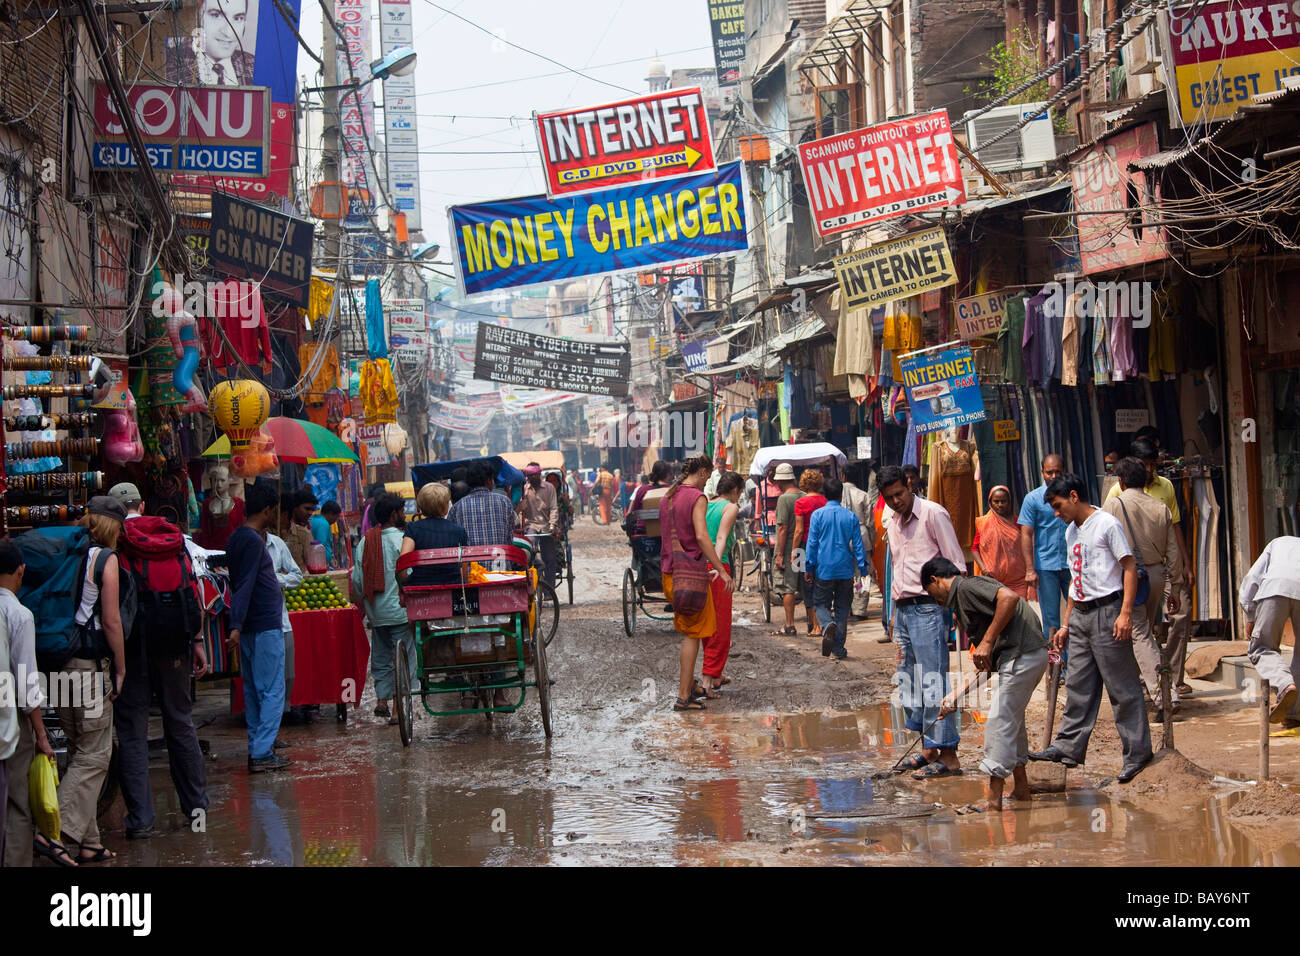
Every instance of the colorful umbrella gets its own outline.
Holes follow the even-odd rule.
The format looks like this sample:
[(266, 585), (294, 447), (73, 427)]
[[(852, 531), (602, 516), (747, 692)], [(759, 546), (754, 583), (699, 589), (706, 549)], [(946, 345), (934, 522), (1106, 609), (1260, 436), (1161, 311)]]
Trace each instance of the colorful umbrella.
[[(359, 456), (335, 434), (326, 428), (304, 420), (282, 417), (269, 418), (264, 427), (275, 441), (275, 451), (282, 462), (299, 463), (359, 463)], [(230, 458), (230, 445), (227, 437), (223, 435), (202, 453), (205, 458)]]

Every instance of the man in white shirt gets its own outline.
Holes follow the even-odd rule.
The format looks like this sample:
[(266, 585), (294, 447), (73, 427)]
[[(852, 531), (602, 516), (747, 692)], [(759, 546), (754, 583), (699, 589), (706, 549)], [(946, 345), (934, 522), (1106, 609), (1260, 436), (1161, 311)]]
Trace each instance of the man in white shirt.
[(1062, 724), (1052, 744), (1029, 758), (1076, 766), (1084, 762), (1104, 688), (1110, 699), (1123, 754), (1123, 766), (1117, 778), (1120, 783), (1130, 782), (1152, 759), (1150, 729), (1143, 701), (1141, 678), (1132, 643), (1132, 614), (1137, 588), (1137, 565), (1122, 526), (1113, 516), (1088, 504), (1086, 485), (1078, 475), (1066, 474), (1050, 482), (1044, 496), (1060, 519), (1067, 522), (1066, 549), (1070, 580), (1067, 609), (1061, 626), (1053, 636), (1053, 645), (1060, 649), (1068, 638), (1070, 665), (1066, 682), (1067, 700)]
[(1293, 632), (1300, 635), (1300, 537), (1282, 536), (1269, 542), (1240, 585), (1239, 601), (1248, 624), (1249, 656), (1259, 675), (1277, 694), (1277, 701), (1270, 714), (1270, 722), (1283, 723), (1300, 718), (1300, 709), (1297, 705), (1297, 681), (1300, 676), (1300, 651), (1294, 652), (1289, 670), (1279, 652), (1281, 637), (1288, 617), (1292, 622)]
[(289, 723), (305, 723), (305, 715), (301, 709), (294, 708), (289, 704), (294, 678), (294, 641), (287, 604), (283, 599), (283, 592), (301, 585), (304, 579), (302, 572), (293, 558), (287, 543), (269, 530), (266, 535), (266, 543), (276, 577), (282, 589), (282, 625), (285, 647), (284, 681), (285, 685), (283, 714), (292, 715)]

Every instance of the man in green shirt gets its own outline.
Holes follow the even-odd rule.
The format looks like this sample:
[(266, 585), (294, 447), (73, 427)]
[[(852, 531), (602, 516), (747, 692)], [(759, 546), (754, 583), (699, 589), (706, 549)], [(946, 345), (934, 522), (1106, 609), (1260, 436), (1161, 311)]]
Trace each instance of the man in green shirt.
[(928, 560), (921, 570), (921, 585), (939, 604), (948, 606), (971, 639), (971, 654), (976, 670), (942, 701), (939, 716), (950, 714), (973, 684), (996, 672), (999, 679), (985, 726), (985, 747), (980, 769), (989, 775), (989, 809), (1001, 810), (1005, 777), (1014, 777), (1013, 799), (1030, 800), (1026, 768), (1029, 753), (1025, 716), (1026, 706), (1047, 668), (1048, 652), (1039, 618), (1026, 601), (989, 576), (963, 577), (963, 571), (944, 557)]
[(784, 629), (773, 633), (780, 636), (792, 636), (798, 634), (794, 622), (794, 614), (797, 597), (801, 594), (800, 575), (791, 565), (791, 553), (794, 535), (795, 504), (803, 495), (795, 486), (794, 468), (788, 463), (782, 463), (775, 469), (774, 480), (781, 493), (776, 504), (776, 543), (772, 576), (773, 593), (781, 599), (785, 617)]
[[(383, 493), (375, 501), (371, 509), (375, 523), (357, 546), (355, 561), (350, 580), (354, 593), (362, 599), (372, 633), (371, 668), (378, 701), (375, 716), (390, 717), (389, 702), (394, 697), (395, 679), (395, 655), (398, 642), (405, 644), (412, 686), (418, 682), (415, 639), (404, 609), (401, 605), (395, 572), (404, 537), (404, 501), (395, 494)], [(369, 553), (377, 544), (381, 545), (373, 554)], [(390, 723), (396, 723), (396, 718), (391, 716)]]

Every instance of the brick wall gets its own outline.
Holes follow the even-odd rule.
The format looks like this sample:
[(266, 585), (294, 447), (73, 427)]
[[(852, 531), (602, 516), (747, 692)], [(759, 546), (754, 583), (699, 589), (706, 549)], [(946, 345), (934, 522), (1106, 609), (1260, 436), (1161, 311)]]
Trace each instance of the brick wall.
[(989, 77), (987, 52), (1005, 37), (1003, 0), (911, 0), (913, 67), (917, 111), (946, 107), (953, 118), (978, 105), (977, 101), (965, 93), (966, 88), (977, 89), (981, 80)]

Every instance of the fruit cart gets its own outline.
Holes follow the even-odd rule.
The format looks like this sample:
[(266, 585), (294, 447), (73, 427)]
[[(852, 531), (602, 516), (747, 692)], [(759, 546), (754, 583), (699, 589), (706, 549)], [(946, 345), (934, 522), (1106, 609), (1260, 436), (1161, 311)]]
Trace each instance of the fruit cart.
[[(416, 636), (417, 686), (413, 688), (404, 644), (397, 645), (395, 707), (402, 744), (408, 746), (412, 738), (413, 696), (418, 694), (426, 712), (432, 716), (449, 716), (516, 711), (525, 703), (528, 687), (536, 688), (544, 734), (552, 736), (551, 696), (545, 644), (539, 633), (537, 572), (524, 548), (510, 546), (436, 549), (410, 552), (398, 558), (399, 580), (409, 568), (441, 568), (449, 580), (460, 578), (457, 583), (403, 587), (402, 599)], [(435, 707), (434, 698), (448, 694), (457, 706)], [(506, 703), (496, 704), (493, 699), (498, 691), (506, 693)], [(508, 699), (514, 690), (519, 692), (516, 701)]]
[[(370, 651), (360, 608), (350, 603), (328, 575), (308, 577), (299, 587), (284, 592), (294, 636), (294, 681), (288, 705), (295, 706), (335, 704), (340, 721), (346, 718), (347, 705), (357, 706), (365, 683)], [(236, 676), (232, 693), (232, 713), (243, 711), (242, 681)]]

